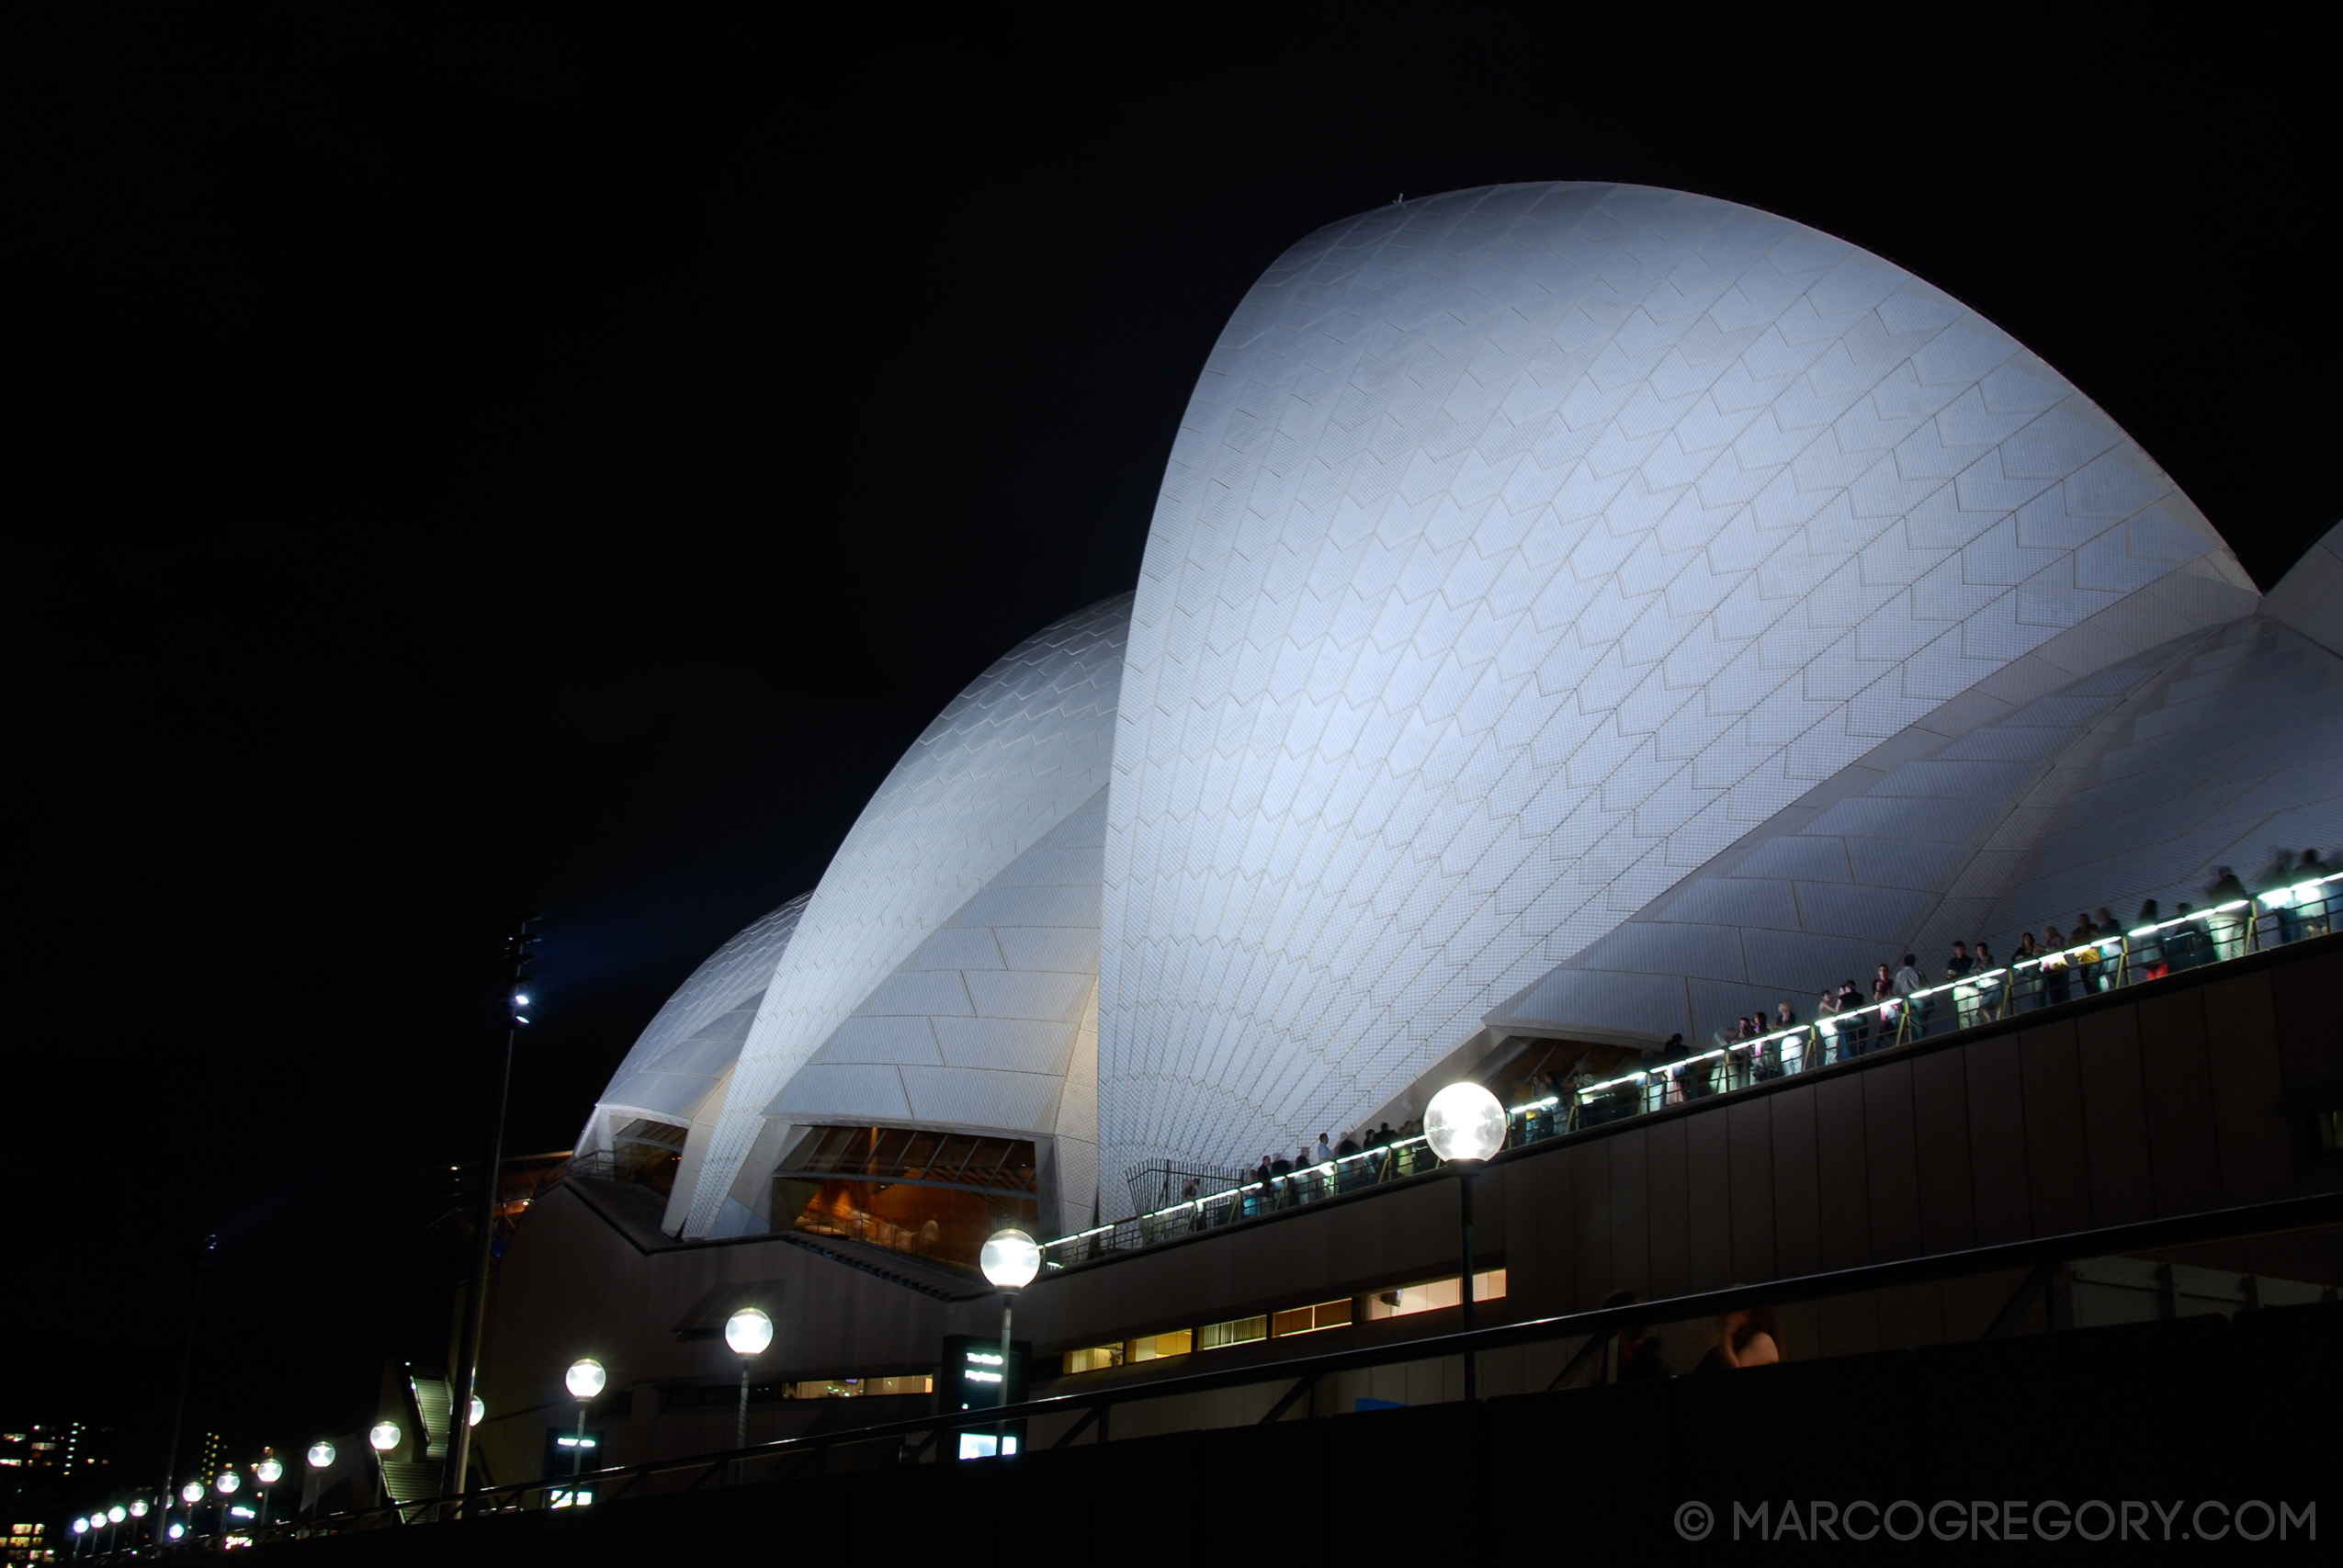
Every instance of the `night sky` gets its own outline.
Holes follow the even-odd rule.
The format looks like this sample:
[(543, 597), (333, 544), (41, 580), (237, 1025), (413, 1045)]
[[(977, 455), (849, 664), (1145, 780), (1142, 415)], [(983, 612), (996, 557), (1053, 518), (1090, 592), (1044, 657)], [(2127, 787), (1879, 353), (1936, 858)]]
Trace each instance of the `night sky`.
[(439, 1358), (452, 1287), (424, 1178), (477, 1148), (497, 936), (517, 910), (547, 910), (538, 1025), (523, 1036), (508, 1150), (564, 1148), (632, 1038), (697, 960), (749, 919), (813, 885), (862, 803), (934, 712), (993, 658), (1051, 618), (1131, 586), (1176, 422), (1219, 327), (1254, 276), (1304, 232), (1394, 197), (1530, 178), (1613, 178), (1692, 189), (1783, 213), (1883, 253), (1978, 308), (2070, 376), (2166, 464), (2267, 587), (2340, 512), (2328, 236), (2336, 147), (2317, 60), (2276, 37), (2061, 38), (2031, 17), (1932, 11), (1933, 43), (1783, 7), (1725, 24), (1639, 7), (1607, 30), (1567, 10), (1179, 8), (1139, 28), (1101, 8), (951, 22), (873, 7), (822, 30), (730, 31), (654, 11), (595, 11), (550, 32), (492, 13), (334, 5), (159, 20), (65, 6), (0, 51), (6, 148), (5, 412), (13, 818), (7, 1125), (13, 1176), (0, 1417), (117, 1424), (139, 1478), (154, 1471), (199, 1238), (219, 1232), (188, 1423), (287, 1450), (368, 1421), (382, 1357)]

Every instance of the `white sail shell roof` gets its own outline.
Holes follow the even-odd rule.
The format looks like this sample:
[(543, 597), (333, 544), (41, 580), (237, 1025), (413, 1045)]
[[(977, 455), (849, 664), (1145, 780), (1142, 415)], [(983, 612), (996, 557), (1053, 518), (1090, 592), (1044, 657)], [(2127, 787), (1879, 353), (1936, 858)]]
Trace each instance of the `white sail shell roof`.
[(636, 1116), (685, 1127), (737, 1058), (747, 1027), (811, 895), (799, 895), (747, 926), (702, 963), (652, 1018), (612, 1077), (577, 1145), (582, 1154), (605, 1146), (611, 1133)]
[(688, 1237), (709, 1235), (753, 1146), (786, 1109), (775, 1105), (798, 1074), (890, 976), (977, 895), (1099, 794), (1108, 783), (1130, 598), (1123, 594), (1057, 621), (1001, 659), (946, 707), (905, 754), (851, 829), (812, 896), (749, 1032), (700, 1166), (683, 1231)]
[(1206, 363), (1178, 435), (1146, 550), (1121, 697), (1105, 858), (1100, 1015), (1101, 1160), (1109, 1173), (1155, 1157), (1238, 1161), (1366, 1114), (1471, 1034), (1489, 1009), (1598, 940), (1801, 795), (1911, 726), (1981, 688), (2003, 707), (2254, 607), (2252, 585), (2197, 509), (2102, 411), (2004, 332), (1891, 263), (1792, 221), (1711, 198), (1623, 186), (1534, 185), (1463, 192), (1362, 215), (1302, 240), (1246, 296)]

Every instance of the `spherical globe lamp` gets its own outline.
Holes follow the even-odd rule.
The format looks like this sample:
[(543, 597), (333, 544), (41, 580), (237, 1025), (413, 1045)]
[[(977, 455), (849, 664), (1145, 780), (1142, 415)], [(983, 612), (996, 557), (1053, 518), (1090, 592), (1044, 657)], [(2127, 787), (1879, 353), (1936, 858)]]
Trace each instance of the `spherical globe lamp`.
[(191, 1506), (201, 1502), (205, 1495), (205, 1489), (202, 1483), (191, 1481), (183, 1486), (180, 1494), (184, 1502)]
[(311, 1445), (306, 1455), (307, 1461), (312, 1469), (323, 1469), (333, 1465), (338, 1456), (337, 1450), (332, 1442), (322, 1439)]
[(222, 1471), (215, 1479), (214, 1484), (219, 1492), (224, 1495), (234, 1494), (241, 1487), (241, 1477), (237, 1472), (231, 1469)]
[(385, 1420), (375, 1424), (368, 1431), (368, 1441), (373, 1450), (379, 1453), (387, 1452), (398, 1447), (402, 1438), (402, 1429), (396, 1422)]
[(775, 1331), (772, 1319), (765, 1312), (753, 1306), (742, 1308), (731, 1314), (725, 1325), (724, 1337), (729, 1348), (736, 1354), (745, 1358), (759, 1356), (771, 1345)]
[(607, 1378), (606, 1370), (596, 1359), (581, 1358), (569, 1368), (565, 1376), (565, 1384), (572, 1396), (582, 1401), (590, 1400), (599, 1394), (606, 1385)]
[(73, 1521), (72, 1528), (74, 1534), (85, 1534), (90, 1528), (90, 1520), (85, 1517), (78, 1517)]
[(148, 1503), (142, 1498), (133, 1500), (128, 1511), (132, 1518), (142, 1518), (151, 1511)]
[(484, 1399), (475, 1394), (470, 1400), (467, 1426), (477, 1427), (484, 1417), (485, 1412)]
[(1001, 1290), (1019, 1290), (1029, 1284), (1037, 1276), (1043, 1254), (1035, 1238), (1018, 1228), (1005, 1228), (993, 1234), (983, 1244), (980, 1254), (980, 1268), (987, 1280)]
[(186, 1533), (186, 1528), (182, 1523), (174, 1522), (169, 1525), (167, 1533), (170, 1540), (176, 1540), (183, 1538)]
[(273, 1486), (283, 1475), (283, 1465), (271, 1454), (267, 1454), (254, 1466), (255, 1479), (263, 1487)]
[(1458, 1082), (1435, 1093), (1427, 1108), (1424, 1120), (1425, 1135), (1431, 1147), (1444, 1161), (1484, 1161), (1503, 1147), (1508, 1122), (1502, 1105), (1489, 1090), (1476, 1082)]
[(129, 1517), (127, 1512), (119, 1504), (108, 1508), (107, 1517), (111, 1523), (118, 1525), (122, 1523)]

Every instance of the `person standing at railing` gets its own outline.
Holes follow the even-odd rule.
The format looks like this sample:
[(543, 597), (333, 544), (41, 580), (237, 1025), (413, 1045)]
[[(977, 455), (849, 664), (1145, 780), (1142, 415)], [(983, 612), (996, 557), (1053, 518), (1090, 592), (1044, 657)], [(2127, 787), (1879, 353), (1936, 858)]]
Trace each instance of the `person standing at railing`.
[(2054, 925), (2045, 926), (2043, 935), (2043, 1006), (2055, 1005), (2069, 1000), (2071, 979), (2066, 953), (2067, 941)]
[(1914, 994), (1925, 988), (1925, 982), (1917, 968), (1917, 956), (1907, 952), (1902, 958), (1902, 963), (1893, 978), (1897, 1011), (1902, 1021), (1901, 1035), (1907, 1039), (1918, 1039), (1924, 1034), (1927, 1022), (1926, 1011), (1932, 1010), (1932, 1000), (1925, 998), (1916, 1003), (1913, 999)]
[(2156, 929), (2162, 921), (2158, 901), (2149, 897), (2141, 907), (2134, 930), (2144, 934), (2134, 936), (2127, 933), (2127, 983), (2163, 977), (2170, 970), (2162, 932)]
[(2114, 988), (2119, 979), (2124, 929), (2108, 908), (2102, 907), (2098, 910), (2095, 934), (2100, 949), (2100, 960), (2097, 967), (2097, 988), (2102, 992)]
[(2247, 909), (2222, 909), (2225, 904), (2249, 903), (2250, 896), (2231, 867), (2219, 866), (2216, 879), (2207, 892), (2214, 908), (2207, 919), (2216, 958), (2226, 960), (2240, 955), (2245, 950)]
[(2043, 955), (2032, 931), (2021, 931), (2010, 963), (2009, 983), (2011, 987), (2009, 1006), (2012, 1012), (2031, 1002), (2039, 1006), (2043, 981), (2040, 961)]
[(1975, 945), (1973, 973), (1975, 976), (1975, 1008), (1972, 1018), (1984, 1019), (1995, 1016), (1998, 1008), (2004, 1002), (2007, 976), (1991, 954), (1989, 943), (1981, 938)]
[(1974, 1021), (1976, 1007), (1976, 987), (1968, 977), (1975, 967), (1975, 960), (1970, 955), (1965, 942), (1955, 939), (1944, 970), (1944, 980), (1953, 983), (1953, 1006), (1955, 1027), (1965, 1029)]
[(1847, 1061), (1861, 1054), (1866, 1032), (1866, 1013), (1861, 990), (1851, 976), (1843, 981), (1837, 997), (1837, 1047), (1833, 1055), (1833, 1061)]
[(1878, 1048), (1891, 1042), (1898, 1010), (1894, 978), (1888, 964), (1883, 963), (1876, 965), (1868, 1005), (1862, 1015), (1863, 1021), (1858, 1043), (1858, 1055)]
[(2169, 928), (2165, 934), (2164, 947), (2169, 973), (2179, 973), (2192, 968), (2206, 961), (2213, 947), (2203, 919), (2195, 915), (2192, 904), (2183, 901), (2177, 904), (2174, 919), (2186, 922)]
[(2296, 874), (2298, 886), (2310, 886), (2313, 890), (2298, 897), (2294, 902), (2297, 938), (2326, 934), (2332, 927), (2333, 899), (2343, 893), (2343, 885), (2323, 882), (2336, 872), (2333, 864), (2322, 861), (2315, 848), (2303, 850)]
[(1741, 1310), (1715, 1320), (1715, 1337), (1710, 1349), (1693, 1370), (1698, 1372), (1771, 1365), (1782, 1360), (1779, 1347), (1779, 1324), (1771, 1307)]
[(1832, 1048), (1836, 1045), (1838, 1032), (1840, 1026), (1839, 995), (1836, 989), (1827, 987), (1818, 997), (1817, 1024), (1817, 1055), (1807, 1066), (1821, 1066), (1828, 1060)]

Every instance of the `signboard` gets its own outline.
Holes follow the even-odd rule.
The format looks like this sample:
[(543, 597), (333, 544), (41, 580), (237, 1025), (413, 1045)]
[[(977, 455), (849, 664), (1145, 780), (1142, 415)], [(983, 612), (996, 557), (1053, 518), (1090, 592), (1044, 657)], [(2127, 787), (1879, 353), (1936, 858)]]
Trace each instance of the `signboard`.
[[(936, 1388), (939, 1412), (990, 1409), (1026, 1400), (1026, 1365), (1030, 1353), (1029, 1342), (1015, 1342), (1004, 1367), (1002, 1342), (997, 1337), (948, 1336), (945, 1337)], [(952, 1436), (945, 1452), (957, 1459), (993, 1457), (997, 1428), (987, 1427), (965, 1429)], [(1010, 1421), (1005, 1433), (1000, 1434), (1002, 1450), (1012, 1455), (1024, 1447), (1024, 1422)]]

